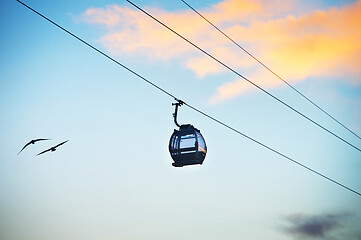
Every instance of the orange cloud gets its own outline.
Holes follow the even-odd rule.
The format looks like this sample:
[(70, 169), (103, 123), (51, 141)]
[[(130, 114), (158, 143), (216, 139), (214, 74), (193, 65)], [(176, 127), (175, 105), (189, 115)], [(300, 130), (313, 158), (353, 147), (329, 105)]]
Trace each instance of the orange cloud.
[[(151, 58), (163, 60), (168, 60), (171, 58), (182, 56), (194, 51), (193, 47), (184, 43), (184, 41), (160, 25), (137, 10), (126, 7), (120, 7), (116, 5), (111, 5), (104, 8), (89, 9), (82, 15), (82, 19), (88, 23), (99, 25), (105, 28), (108, 32), (98, 40), (107, 48), (110, 53), (117, 55), (123, 55), (124, 53), (146, 55)], [(151, 11), (155, 16), (184, 34), (188, 36), (197, 36), (197, 31), (203, 31), (204, 27), (209, 27), (205, 22), (200, 20), (197, 16), (193, 15), (186, 16), (187, 14), (180, 12), (169, 13), (159, 9), (152, 9)]]
[[(244, 55), (239, 55), (240, 51), (233, 51), (229, 48), (223, 47), (215, 47), (208, 51), (212, 56), (216, 56), (218, 60), (219, 59), (226, 59), (226, 65), (234, 69), (239, 68), (246, 68), (254, 66), (254, 60)], [(228, 70), (217, 62), (210, 58), (211, 57), (204, 56), (200, 57), (193, 57), (186, 62), (186, 66), (190, 69), (194, 71), (198, 77), (202, 78), (209, 74), (217, 74), (223, 72), (227, 72)]]
[[(126, 53), (135, 54), (144, 54), (150, 57), (165, 60), (176, 57), (180, 57), (197, 51), (178, 37), (136, 9), (114, 5), (110, 5), (103, 8), (92, 8), (85, 11), (81, 17), (83, 21), (104, 27), (108, 32), (99, 41), (113, 54), (122, 54)], [(210, 50), (220, 47), (229, 45), (228, 40), (223, 38), (207, 23), (191, 10), (185, 11), (168, 12), (161, 9), (154, 8), (149, 10), (154, 16), (167, 24), (178, 32), (192, 41), (199, 43), (205, 49)], [(235, 22), (239, 21), (246, 22), (251, 18), (255, 16), (260, 17), (266, 15), (271, 12), (279, 12), (279, 10), (268, 11), (272, 5), (265, 0), (226, 0), (209, 8), (204, 14), (208, 16), (216, 23)], [(289, 6), (283, 3), (282, 6)]]
[[(257, 0), (225, 0), (201, 12), (219, 26), (236, 41), (240, 43), (267, 65), (289, 82), (293, 83), (304, 79), (310, 76), (324, 76), (341, 74), (349, 76), (359, 76), (361, 72), (361, 0), (347, 6), (309, 12), (300, 5), (296, 0), (285, 3), (280, 0), (275, 1)], [(175, 58), (179, 59), (199, 77), (204, 77), (210, 74), (220, 74), (228, 71), (208, 57), (195, 54), (197, 50), (137, 10), (113, 5), (103, 8), (89, 9), (81, 16), (87, 23), (101, 25), (108, 31), (100, 40), (110, 53), (115, 54), (139, 55), (164, 61)], [(159, 9), (148, 10), (156, 17), (239, 72), (248, 72), (259, 65), (239, 50), (235, 51), (231, 43), (197, 15), (190, 11), (183, 11), (169, 12)], [(214, 103), (224, 101), (250, 90), (252, 86), (242, 80), (225, 83), (219, 87), (210, 101)], [(272, 87), (277, 87), (285, 84), (264, 70), (257, 70), (247, 77), (261, 86)], [(348, 77), (353, 84), (361, 84), (361, 79), (356, 77)], [(298, 15), (289, 15), (290, 12)]]
[[(234, 35), (245, 35), (249, 38), (245, 41), (262, 43), (258, 55), (273, 69), (289, 82), (295, 82), (300, 81), (309, 76), (351, 75), (355, 76), (359, 76), (361, 72), (361, 1), (356, 2), (358, 3), (339, 9), (333, 8), (327, 11), (317, 11), (303, 16), (299, 18), (289, 16), (283, 19), (274, 20), (266, 22), (253, 22), (249, 28), (236, 26), (228, 30)], [(217, 89), (217, 93), (211, 99), (212, 103), (227, 100), (247, 91), (250, 87), (241, 80), (236, 80), (233, 82), (224, 84)], [(274, 81), (275, 76), (258, 72), (249, 78), (263, 87), (277, 87), (284, 83), (277, 79)], [(352, 77), (344, 77), (354, 84), (361, 84), (360, 78)]]
[[(209, 101), (212, 105), (217, 103), (226, 101), (236, 97), (236, 96), (252, 91), (257, 91), (255, 87), (248, 82), (242, 78), (237, 78), (236, 80), (229, 82), (225, 83), (218, 87), (216, 92)], [(271, 87), (280, 86), (286, 86), (281, 83), (279, 79), (276, 79), (273, 74), (267, 71), (263, 71), (258, 70), (252, 74), (246, 79), (252, 80), (251, 81), (264, 89), (267, 89)]]

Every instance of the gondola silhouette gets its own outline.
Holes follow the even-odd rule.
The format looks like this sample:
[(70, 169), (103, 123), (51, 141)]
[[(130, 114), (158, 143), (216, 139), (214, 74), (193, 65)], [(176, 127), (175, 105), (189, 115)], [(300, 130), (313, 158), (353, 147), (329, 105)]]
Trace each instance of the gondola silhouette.
[(169, 151), (174, 162), (171, 164), (175, 167), (182, 167), (187, 165), (191, 165), (202, 164), (205, 158), (207, 152), (207, 148), (205, 140), (199, 130), (190, 124), (179, 125), (177, 121), (177, 115), (178, 107), (185, 103), (179, 99), (177, 103), (172, 103), (172, 105), (175, 105), (175, 112), (173, 115), (175, 124), (179, 127), (179, 130), (174, 129), (174, 131), (170, 139), (169, 144)]

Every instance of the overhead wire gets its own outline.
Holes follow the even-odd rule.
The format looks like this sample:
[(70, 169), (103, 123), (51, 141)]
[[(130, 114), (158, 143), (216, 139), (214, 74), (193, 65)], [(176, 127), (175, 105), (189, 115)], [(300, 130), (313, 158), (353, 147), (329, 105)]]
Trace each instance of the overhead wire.
[(266, 65), (263, 63), (256, 57), (239, 44), (235, 41), (228, 35), (218, 27), (214, 24), (202, 14), (194, 8), (188, 3), (184, 0), (180, 0), (207, 22), (228, 39), (239, 48), (242, 49), (242, 50), (256, 61), (279, 79), (284, 82), (284, 83), (314, 106), (333, 120), (345, 129), (349, 131), (352, 134), (361, 140), (361, 137), (356, 133), (349, 128), (338, 120), (325, 110), (322, 108), (299, 90), (297, 89), (287, 81), (272, 70)]
[[(291, 158), (251, 137), (230, 126), (215, 118), (198, 109), (187, 103), (182, 101), (185, 105), (197, 112), (210, 119), (225, 127), (246, 138), (271, 151), (292, 162), (298, 165), (331, 182), (347, 190), (356, 194), (361, 197), (361, 193), (319, 172)], [(30, 10), (51, 23), (57, 27), (78, 40), (84, 44), (102, 55), (115, 63), (130, 72), (136, 76), (149, 84), (159, 90), (163, 93), (171, 97), (180, 103), (181, 100), (177, 98), (172, 94), (160, 87), (154, 83), (123, 64), (111, 57), (107, 54), (92, 45), (84, 40), (63, 27), (53, 21), (44, 15), (32, 8), (26, 4), (19, 0), (15, 0)]]
[(340, 140), (348, 145), (361, 152), (361, 149), (346, 140), (315, 121), (310, 118), (285, 102), (275, 96), (266, 90), (256, 84), (238, 72), (209, 53), (174, 30), (158, 19), (131, 1), (130, 0), (126, 0), (126, 1), (145, 14), (170, 31), (172, 32), (185, 41), (194, 47), (226, 68), (238, 76), (242, 78), (272, 98), (285, 106), (296, 113), (312, 123)]

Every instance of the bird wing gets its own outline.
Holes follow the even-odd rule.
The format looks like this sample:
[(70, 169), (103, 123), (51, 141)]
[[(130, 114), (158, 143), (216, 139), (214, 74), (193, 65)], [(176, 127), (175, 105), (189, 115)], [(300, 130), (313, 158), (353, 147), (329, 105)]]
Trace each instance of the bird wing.
[(37, 139), (33, 140), (34, 142), (46, 140), (51, 140), (49, 139), (45, 139), (39, 138), (41, 139)]
[(70, 140), (66, 140), (68, 141), (65, 141), (53, 147), (54, 148), (56, 148), (64, 144)]
[(18, 154), (20, 154), (27, 146), (31, 144), (31, 141), (29, 142), (22, 148)]
[(49, 149), (43, 151), (37, 154), (36, 156), (40, 155), (47, 152), (51, 150), (53, 148), (49, 148)]

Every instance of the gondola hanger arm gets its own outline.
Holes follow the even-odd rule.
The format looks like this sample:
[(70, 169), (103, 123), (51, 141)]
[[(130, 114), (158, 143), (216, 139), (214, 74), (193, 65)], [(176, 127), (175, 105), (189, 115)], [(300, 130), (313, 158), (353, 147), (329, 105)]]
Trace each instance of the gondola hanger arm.
[(184, 103), (183, 101), (175, 98), (176, 102), (177, 101), (176, 103), (172, 103), (172, 106), (176, 105), (175, 106), (175, 112), (173, 113), (174, 121), (176, 125), (176, 126), (180, 127), (180, 126), (177, 121), (177, 118), (178, 106), (182, 106)]

